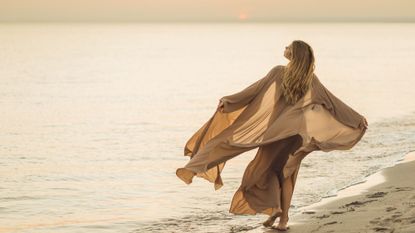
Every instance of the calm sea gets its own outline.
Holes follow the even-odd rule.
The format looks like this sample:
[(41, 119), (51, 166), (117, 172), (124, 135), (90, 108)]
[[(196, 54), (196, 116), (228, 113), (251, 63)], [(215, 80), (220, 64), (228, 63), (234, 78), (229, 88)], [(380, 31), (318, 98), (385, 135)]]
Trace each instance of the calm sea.
[(220, 97), (234, 93), (261, 78), (274, 66), (288, 62), (283, 56), (284, 49), (292, 40), (299, 39), (306, 41), (313, 47), (316, 59), (316, 75), (337, 96), (367, 118), (370, 127), (361, 142), (350, 151), (314, 152), (303, 160), (292, 203), (291, 213), (296, 213), (300, 207), (317, 202), (324, 196), (335, 195), (337, 190), (362, 180), (366, 176), (393, 164), (415, 147), (415, 24), (289, 24), (0, 24), (0, 232), (49, 233), (68, 232), (237, 232), (258, 227), (268, 216), (234, 216), (228, 212), (231, 198), (240, 184), (243, 172), (256, 153), (256, 149), (240, 155), (228, 161), (223, 172), (224, 187), (216, 191), (211, 183), (196, 176), (189, 186), (175, 176), (175, 169), (185, 165), (189, 158), (182, 155), (185, 141), (213, 114)]

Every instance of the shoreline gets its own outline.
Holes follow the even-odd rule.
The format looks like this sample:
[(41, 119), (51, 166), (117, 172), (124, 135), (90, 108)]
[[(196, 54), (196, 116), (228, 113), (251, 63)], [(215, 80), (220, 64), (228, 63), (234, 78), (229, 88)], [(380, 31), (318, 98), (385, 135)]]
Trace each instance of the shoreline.
[(358, 183), (352, 184), (340, 189), (338, 189), (336, 195), (324, 197), (319, 201), (310, 205), (305, 206), (298, 209), (299, 213), (295, 214), (293, 217), (298, 215), (302, 215), (303, 212), (307, 212), (311, 211), (315, 208), (321, 207), (321, 206), (333, 203), (333, 202), (338, 201), (342, 199), (362, 194), (366, 192), (370, 189), (387, 181), (387, 180), (383, 171), (388, 168), (392, 168), (398, 165), (398, 164), (410, 162), (415, 160), (415, 151), (411, 151), (406, 154), (400, 159), (395, 161), (393, 165), (388, 167), (382, 168), (378, 171), (365, 177), (365, 179)]
[[(288, 232), (293, 233), (318, 232), (352, 232), (356, 233), (361, 232), (415, 232), (415, 184), (414, 180), (415, 174), (415, 151), (411, 151), (406, 154), (393, 165), (382, 169), (366, 177), (363, 181), (344, 188), (339, 190), (335, 196), (322, 198), (319, 202), (300, 208), (298, 213), (290, 216), (289, 227)], [(261, 226), (250, 232), (282, 232), (277, 230), (266, 228)], [(278, 218), (274, 225), (278, 225)]]
[(289, 232), (357, 232), (415, 232), (415, 183), (413, 179), (415, 176), (415, 151), (411, 151), (404, 156), (402, 160), (398, 160), (396, 164), (392, 166), (384, 168), (377, 172), (367, 177), (366, 182), (360, 183), (341, 190), (339, 191), (337, 196), (328, 198), (312, 205), (302, 208), (300, 213), (292, 216)]

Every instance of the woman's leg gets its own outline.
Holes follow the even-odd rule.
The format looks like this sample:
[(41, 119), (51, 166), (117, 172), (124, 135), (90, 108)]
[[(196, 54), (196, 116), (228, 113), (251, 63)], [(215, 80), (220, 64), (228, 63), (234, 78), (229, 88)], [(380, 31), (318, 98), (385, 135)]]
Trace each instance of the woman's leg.
[[(294, 171), (292, 176), (289, 177), (284, 180), (283, 170), (289, 159), (291, 154), (301, 146), (302, 139), (299, 135), (295, 135), (285, 139), (283, 143), (286, 145), (282, 150), (279, 150), (272, 162), (271, 168), (274, 172), (274, 174), (278, 177), (280, 190), (280, 194), (279, 196), (280, 200), (280, 204), (277, 209), (276, 207), (270, 217), (262, 224), (267, 227), (272, 226), (276, 219), (276, 218), (280, 217), (280, 223), (282, 218), (288, 220), (288, 211), (290, 204), (293, 191), (293, 184), (288, 181), (292, 181), (293, 175), (297, 173)], [(272, 151), (276, 149), (267, 147)], [(288, 202), (288, 207), (286, 206)]]
[(284, 182), (282, 186), (282, 212), (278, 226), (278, 228), (282, 228), (283, 229), (287, 227), (288, 219), (289, 219), (288, 214), (289, 209), (291, 204), (291, 200), (293, 191), (293, 186), (290, 177), (288, 177)]
[(283, 180), (282, 187), (282, 198), (281, 196), (282, 213), (280, 217), (280, 220), (278, 225), (277, 228), (283, 230), (287, 229), (287, 225), (289, 218), (288, 214), (291, 203), (292, 198), (296, 179), (300, 165), (297, 166), (297, 167), (291, 175)]

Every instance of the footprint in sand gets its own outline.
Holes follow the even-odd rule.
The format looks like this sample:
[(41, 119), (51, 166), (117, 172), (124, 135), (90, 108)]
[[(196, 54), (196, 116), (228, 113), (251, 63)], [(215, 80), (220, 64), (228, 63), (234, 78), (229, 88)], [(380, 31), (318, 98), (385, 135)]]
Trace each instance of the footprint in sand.
[(399, 223), (403, 221), (400, 219), (396, 219), (392, 222), (397, 223)]
[(332, 211), (329, 213), (334, 214), (343, 214), (346, 212), (344, 211)]
[[(399, 223), (403, 221), (405, 219), (399, 218), (402, 217), (402, 213), (398, 211), (397, 210), (394, 214), (388, 217), (381, 219), (383, 218), (378, 217), (370, 221), (369, 222), (374, 225), (378, 225), (379, 226), (372, 229), (376, 231), (377, 232), (392, 232), (395, 230), (392, 228), (388, 228), (384, 226), (386, 225), (390, 225), (394, 223)], [(397, 208), (391, 207), (386, 208), (387, 212), (391, 211)], [(387, 210), (390, 209), (389, 211)]]
[(325, 215), (317, 216), (316, 217), (316, 218), (321, 219), (330, 217), (330, 215), (329, 215), (323, 214)]
[(369, 203), (374, 201), (376, 200), (367, 200), (365, 201), (354, 201), (350, 203), (344, 205), (343, 207), (347, 207), (352, 206), (356, 207), (361, 206), (367, 203)]
[(411, 224), (415, 223), (415, 217), (411, 217), (413, 216), (409, 217), (405, 217), (398, 219), (406, 223), (413, 223)]
[(377, 227), (373, 228), (374, 231), (379, 232), (394, 232), (394, 229), (393, 228), (381, 227)]
[(377, 192), (375, 193), (366, 195), (366, 197), (371, 198), (377, 198), (385, 196), (387, 193), (388, 192)]
[(251, 226), (232, 226), (230, 230), (230, 232), (235, 232), (246, 231), (255, 229), (255, 227)]
[(302, 214), (314, 214), (317, 212), (312, 210), (306, 210), (308, 211), (303, 211)]
[(330, 225), (338, 223), (337, 221), (334, 221), (326, 223), (323, 225)]
[(388, 212), (395, 210), (397, 209), (394, 207), (387, 207), (386, 210)]
[(411, 187), (396, 187), (395, 190), (395, 192), (406, 191), (411, 191), (415, 189)]
[(394, 218), (397, 218), (402, 216), (402, 214), (395, 214), (390, 217)]

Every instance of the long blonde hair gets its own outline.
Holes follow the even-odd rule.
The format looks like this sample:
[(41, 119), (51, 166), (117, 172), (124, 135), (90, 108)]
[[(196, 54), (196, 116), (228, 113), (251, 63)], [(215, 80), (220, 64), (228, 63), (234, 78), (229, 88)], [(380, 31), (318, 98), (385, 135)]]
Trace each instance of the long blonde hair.
[(311, 47), (305, 42), (301, 40), (294, 40), (292, 43), (292, 50), (291, 54), (290, 61), (286, 66), (284, 73), (283, 80), (281, 86), (283, 95), (287, 103), (292, 104), (296, 103), (299, 99), (303, 97), (310, 87), (312, 82), (313, 74), (315, 67), (315, 63), (314, 53)]

